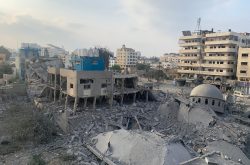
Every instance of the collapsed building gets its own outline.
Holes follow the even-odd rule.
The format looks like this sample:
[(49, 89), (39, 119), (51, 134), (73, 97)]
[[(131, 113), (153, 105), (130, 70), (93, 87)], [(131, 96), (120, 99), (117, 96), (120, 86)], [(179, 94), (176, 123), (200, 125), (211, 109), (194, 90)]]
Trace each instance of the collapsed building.
[(74, 98), (74, 106), (73, 110), (76, 111), (80, 100), (83, 100), (84, 104), (83, 108), (86, 109), (87, 104), (88, 100), (92, 100), (93, 109), (97, 108), (96, 107), (96, 101), (99, 100), (100, 102), (109, 103), (111, 107), (114, 99), (120, 102), (120, 104), (123, 104), (124, 98), (128, 99), (131, 95), (135, 103), (136, 98), (142, 96), (140, 95), (145, 95), (145, 100), (148, 101), (149, 97), (149, 88), (143, 86), (139, 87), (137, 81), (137, 75), (133, 74), (129, 75), (118, 74), (114, 74), (110, 71), (87, 71), (79, 70), (81, 71), (50, 67), (48, 69), (48, 83), (47, 96), (53, 96), (55, 102), (57, 98), (60, 100), (65, 97), (65, 107), (69, 106), (68, 105), (68, 101), (69, 97)]
[[(70, 139), (66, 148), (67, 152), (71, 154), (78, 154), (79, 160), (75, 161), (80, 164), (85, 161), (94, 161), (88, 157), (89, 151), (100, 160), (116, 164), (181, 164), (185, 165), (194, 164), (209, 164), (213, 163), (222, 164), (249, 164), (249, 160), (242, 151), (243, 151), (246, 141), (246, 137), (250, 132), (248, 127), (244, 127), (235, 121), (231, 116), (227, 117), (225, 113), (225, 106), (227, 106), (222, 94), (215, 86), (204, 84), (196, 87), (192, 90), (188, 99), (182, 96), (177, 97), (172, 94), (156, 91), (152, 91), (152, 84), (139, 84), (137, 74), (115, 74), (109, 71), (103, 70), (72, 70), (61, 68), (59, 64), (53, 67), (53, 62), (48, 61), (39, 63), (34, 62), (29, 65), (26, 79), (29, 84), (29, 91), (36, 91), (35, 88), (40, 90), (31, 96), (40, 97), (36, 100), (46, 100), (43, 104), (46, 112), (53, 112), (59, 126), (64, 130), (71, 133)], [(231, 150), (233, 145), (233, 151), (237, 151), (240, 155), (232, 155), (226, 151)], [(219, 146), (223, 143), (222, 147), (215, 148), (217, 141)], [(148, 103), (152, 98), (157, 101)], [(187, 155), (185, 159), (179, 155)], [(68, 112), (73, 113), (75, 115), (68, 115)], [(222, 112), (226, 116), (220, 116)], [(134, 104), (124, 104), (130, 102)], [(224, 144), (223, 141), (231, 145)]]
[(191, 159), (191, 156), (187, 148), (180, 142), (169, 139), (165, 139), (153, 132), (134, 131), (120, 130), (100, 134), (93, 138), (92, 139), (90, 145), (87, 145), (88, 149), (92, 151), (95, 155), (104, 160), (104, 162), (110, 165), (120, 164), (149, 165), (171, 165), (178, 164), (184, 161)]

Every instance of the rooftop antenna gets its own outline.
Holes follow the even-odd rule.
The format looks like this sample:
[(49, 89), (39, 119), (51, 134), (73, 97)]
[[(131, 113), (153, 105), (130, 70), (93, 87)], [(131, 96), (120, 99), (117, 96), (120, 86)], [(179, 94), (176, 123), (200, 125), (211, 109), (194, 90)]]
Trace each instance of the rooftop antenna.
[(200, 16), (197, 20), (196, 28), (195, 31), (199, 33), (201, 32), (201, 19)]

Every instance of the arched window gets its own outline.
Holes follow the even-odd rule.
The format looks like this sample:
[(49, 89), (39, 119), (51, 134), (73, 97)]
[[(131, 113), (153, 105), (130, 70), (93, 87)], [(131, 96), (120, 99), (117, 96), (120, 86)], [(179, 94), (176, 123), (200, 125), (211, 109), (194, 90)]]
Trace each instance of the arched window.
[(200, 97), (199, 99), (198, 97), (198, 103), (202, 102), (201, 101)]
[(208, 99), (205, 99), (205, 104), (208, 104)]
[(215, 103), (215, 100), (212, 100), (212, 105), (216, 104)]
[(219, 100), (218, 105), (220, 108), (220, 102)]

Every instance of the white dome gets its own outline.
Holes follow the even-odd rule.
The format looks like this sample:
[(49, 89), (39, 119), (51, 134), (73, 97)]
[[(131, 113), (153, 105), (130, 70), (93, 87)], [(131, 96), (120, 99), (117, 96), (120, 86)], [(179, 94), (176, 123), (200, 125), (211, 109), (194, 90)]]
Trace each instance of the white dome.
[(224, 100), (223, 97), (222, 93), (221, 92), (216, 86), (208, 84), (203, 84), (201, 85), (200, 85), (194, 88), (193, 89), (190, 94), (190, 97), (202, 97), (213, 98), (217, 99)]

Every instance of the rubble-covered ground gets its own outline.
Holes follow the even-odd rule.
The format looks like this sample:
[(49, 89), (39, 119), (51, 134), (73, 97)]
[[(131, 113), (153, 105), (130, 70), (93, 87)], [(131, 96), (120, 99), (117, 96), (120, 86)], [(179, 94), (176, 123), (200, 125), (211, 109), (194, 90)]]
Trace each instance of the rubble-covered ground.
[[(198, 127), (193, 124), (178, 121), (178, 115), (179, 105), (176, 101), (175, 96), (186, 98), (188, 93), (184, 90), (170, 90), (166, 89), (164, 92), (158, 91), (153, 92), (158, 101), (147, 102), (139, 101), (134, 104), (129, 103), (122, 105), (115, 103), (111, 110), (109, 106), (97, 106), (95, 111), (92, 110), (90, 105), (87, 110), (81, 110), (80, 105), (78, 112), (74, 114), (72, 111), (73, 104), (69, 106), (66, 111), (70, 115), (68, 119), (69, 125), (69, 132), (65, 134), (59, 134), (52, 142), (34, 147), (27, 147), (11, 154), (0, 156), (0, 164), (27, 164), (34, 155), (39, 155), (43, 160), (49, 164), (82, 164), (91, 165), (100, 164), (104, 163), (88, 150), (86, 146), (91, 138), (98, 135), (100, 133), (121, 129), (130, 130), (140, 130), (154, 132), (164, 137), (173, 137), (183, 142), (189, 149), (192, 156), (199, 156), (204, 154), (208, 145), (213, 142), (223, 140), (240, 148), (250, 159), (250, 153), (249, 149), (250, 143), (250, 132), (249, 125), (247, 124), (248, 118), (236, 118), (239, 116), (237, 112), (241, 113), (241, 109), (237, 110), (237, 106), (233, 106), (234, 110), (234, 114), (218, 115), (218, 120), (213, 125), (206, 127)], [(44, 108), (41, 111), (47, 116), (58, 120), (63, 113), (65, 104), (46, 100), (46, 101), (42, 102)], [(0, 114), (1, 114), (3, 107), (8, 105), (1, 106)], [(4, 100), (1, 104), (5, 104)], [(241, 120), (247, 120), (246, 122)]]

